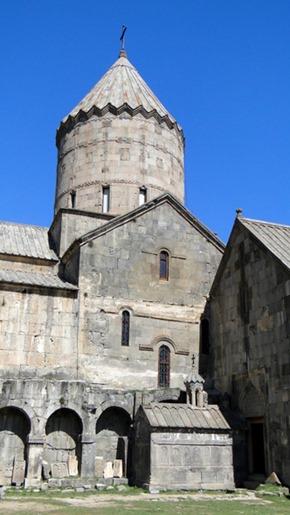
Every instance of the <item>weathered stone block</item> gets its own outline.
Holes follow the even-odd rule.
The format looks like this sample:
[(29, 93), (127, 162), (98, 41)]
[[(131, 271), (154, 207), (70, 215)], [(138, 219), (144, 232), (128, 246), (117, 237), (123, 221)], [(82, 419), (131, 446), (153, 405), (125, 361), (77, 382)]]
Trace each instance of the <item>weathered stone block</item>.
[(96, 456), (95, 459), (95, 476), (99, 478), (103, 477), (104, 471), (104, 461), (103, 457), (99, 456)]
[(0, 460), (0, 486), (3, 486), (5, 481), (4, 477), (5, 475), (5, 469), (4, 464), (2, 460)]
[(113, 463), (110, 461), (106, 462), (105, 461), (104, 468), (104, 478), (113, 478)]
[(70, 455), (68, 459), (68, 471), (70, 476), (77, 476), (78, 474), (78, 461), (76, 457), (77, 456), (72, 456)]
[(48, 480), (50, 478), (51, 472), (51, 467), (47, 461), (43, 461), (42, 464), (42, 473), (43, 479)]
[(122, 478), (123, 474), (123, 464), (122, 460), (118, 459), (115, 459), (113, 465), (113, 477), (118, 478)]
[(55, 478), (64, 478), (68, 476), (69, 474), (68, 470), (68, 466), (66, 462), (61, 462), (57, 463), (52, 463), (51, 465), (52, 473), (52, 477)]

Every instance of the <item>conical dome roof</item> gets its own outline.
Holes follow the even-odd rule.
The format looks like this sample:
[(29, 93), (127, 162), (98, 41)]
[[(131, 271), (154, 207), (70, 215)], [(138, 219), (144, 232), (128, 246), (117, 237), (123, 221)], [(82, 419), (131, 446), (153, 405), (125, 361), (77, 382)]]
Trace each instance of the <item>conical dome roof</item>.
[(157, 98), (129, 61), (123, 49), (117, 60), (95, 86), (61, 123), (57, 131), (56, 142), (58, 149), (58, 163), (55, 212), (63, 208), (75, 208), (79, 210), (116, 215), (122, 214), (136, 208), (141, 202), (148, 201), (166, 192), (173, 194), (182, 202), (184, 198), (184, 136), (181, 128)]
[(165, 108), (145, 82), (134, 67), (127, 58), (126, 53), (123, 49), (117, 60), (110, 68), (102, 78), (71, 112), (62, 121), (61, 126), (67, 125), (68, 120), (72, 121), (81, 113), (89, 116), (97, 110), (99, 116), (110, 110), (118, 110), (125, 107), (131, 110), (132, 115), (138, 112), (141, 112), (148, 117), (148, 113), (165, 122), (172, 127), (172, 125), (177, 125), (175, 120)]

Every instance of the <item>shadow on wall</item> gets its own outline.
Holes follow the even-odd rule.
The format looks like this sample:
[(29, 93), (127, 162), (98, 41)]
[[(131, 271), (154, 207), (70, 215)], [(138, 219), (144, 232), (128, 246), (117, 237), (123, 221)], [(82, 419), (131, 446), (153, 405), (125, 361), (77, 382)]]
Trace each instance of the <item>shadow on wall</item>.
[(52, 414), (49, 418), (46, 425), (46, 438), (44, 450), (43, 474), (45, 479), (49, 479), (50, 476), (57, 478), (72, 476), (76, 476), (80, 474), (81, 466), (81, 446), (80, 437), (83, 429), (81, 420), (75, 412), (67, 408), (61, 408)]
[(20, 485), (23, 483), (25, 475), (27, 462), (27, 438), (31, 428), (30, 420), (20, 409), (12, 407), (5, 407), (0, 410), (0, 483), (5, 486), (13, 484), (16, 485)]
[[(130, 415), (124, 410), (122, 408), (110, 407), (103, 412), (99, 418), (96, 425), (96, 459), (106, 467), (106, 463), (114, 463), (115, 460), (122, 460), (122, 474), (126, 477), (128, 477), (130, 466), (130, 455), (129, 434), (132, 421)], [(99, 474), (96, 470), (96, 476), (101, 475), (101, 470)]]

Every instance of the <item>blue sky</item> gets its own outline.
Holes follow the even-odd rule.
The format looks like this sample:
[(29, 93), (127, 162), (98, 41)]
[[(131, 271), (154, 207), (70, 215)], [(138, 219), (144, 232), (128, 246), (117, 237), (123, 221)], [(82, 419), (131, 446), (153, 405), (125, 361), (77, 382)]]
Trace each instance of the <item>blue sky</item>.
[(1, 82), (0, 165), (1, 169), (0, 220), (47, 226), (52, 222), (56, 168), (55, 132), (60, 122), (102, 76), (118, 57), (122, 24), (127, 25), (126, 46), (128, 58), (161, 101), (183, 128), (186, 139), (185, 175), (186, 179), (186, 207), (225, 242), (228, 238), (235, 216), (235, 209), (241, 206), (245, 217), (290, 224), (289, 188), (290, 184), (290, 0), (164, 0), (12, 0), (0, 0)]

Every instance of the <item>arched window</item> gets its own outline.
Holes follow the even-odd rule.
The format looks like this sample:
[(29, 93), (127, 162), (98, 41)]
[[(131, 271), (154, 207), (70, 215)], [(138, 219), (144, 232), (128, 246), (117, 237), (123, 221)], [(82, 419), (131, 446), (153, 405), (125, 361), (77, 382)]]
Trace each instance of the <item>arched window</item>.
[(160, 254), (160, 279), (165, 280), (167, 281), (169, 277), (169, 255), (167, 251), (161, 251)]
[(123, 346), (129, 346), (129, 342), (130, 322), (130, 315), (129, 311), (125, 310), (122, 313), (122, 325), (121, 344)]
[(170, 383), (170, 350), (167, 346), (163, 345), (159, 348), (159, 353), (158, 374), (158, 386), (161, 387), (169, 387)]
[(200, 349), (202, 354), (209, 354), (209, 322), (206, 318), (201, 320), (200, 331)]

